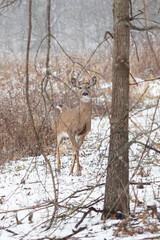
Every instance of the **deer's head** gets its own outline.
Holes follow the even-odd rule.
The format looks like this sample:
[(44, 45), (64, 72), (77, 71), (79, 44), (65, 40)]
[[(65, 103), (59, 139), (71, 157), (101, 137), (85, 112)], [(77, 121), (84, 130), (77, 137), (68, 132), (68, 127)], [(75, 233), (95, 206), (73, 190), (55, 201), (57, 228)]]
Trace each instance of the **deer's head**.
[(91, 89), (93, 85), (94, 87), (95, 83), (96, 85), (97, 79), (95, 75), (94, 78), (93, 76), (89, 82), (78, 82), (78, 80), (74, 78), (71, 79), (72, 84), (76, 89), (77, 87), (78, 93), (78, 95), (81, 101), (84, 102), (90, 102), (91, 100)]

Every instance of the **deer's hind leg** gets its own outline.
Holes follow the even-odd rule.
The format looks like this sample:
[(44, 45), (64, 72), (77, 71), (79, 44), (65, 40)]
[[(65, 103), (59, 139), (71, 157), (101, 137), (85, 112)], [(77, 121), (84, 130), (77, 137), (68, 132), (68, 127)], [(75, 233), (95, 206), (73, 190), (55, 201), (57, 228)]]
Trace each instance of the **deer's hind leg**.
[(60, 169), (60, 164), (61, 166), (60, 160), (59, 147), (60, 146), (56, 146), (57, 156), (57, 169)]
[(61, 164), (60, 159), (59, 146), (58, 142), (57, 141), (56, 146), (57, 160), (57, 169), (60, 170), (60, 166)]
[(58, 134), (57, 137), (56, 147), (57, 157), (57, 167), (59, 171), (60, 169), (61, 162), (60, 159), (59, 147), (63, 139), (64, 138), (69, 136), (64, 132), (62, 132)]

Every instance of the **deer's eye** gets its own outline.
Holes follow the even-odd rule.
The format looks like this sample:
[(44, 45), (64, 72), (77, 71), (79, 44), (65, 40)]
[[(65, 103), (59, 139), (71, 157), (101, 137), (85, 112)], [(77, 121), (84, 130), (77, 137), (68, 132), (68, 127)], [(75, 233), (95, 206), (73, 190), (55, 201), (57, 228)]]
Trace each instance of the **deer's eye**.
[(79, 89), (82, 89), (82, 87), (79, 87)]
[(88, 89), (90, 89), (90, 86), (88, 86)]

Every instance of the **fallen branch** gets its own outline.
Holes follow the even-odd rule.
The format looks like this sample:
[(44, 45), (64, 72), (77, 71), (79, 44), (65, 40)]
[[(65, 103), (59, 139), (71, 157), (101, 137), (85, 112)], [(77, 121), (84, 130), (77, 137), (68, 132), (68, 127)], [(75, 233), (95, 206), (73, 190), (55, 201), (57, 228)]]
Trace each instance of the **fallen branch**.
[(14, 235), (14, 236), (19, 235), (17, 233), (4, 227), (0, 227), (0, 230), (4, 230)]
[(76, 229), (84, 220), (88, 214), (92, 211), (99, 213), (102, 213), (104, 211), (102, 210), (98, 210), (93, 207), (89, 208), (89, 210), (83, 214), (82, 218), (81, 219), (75, 226)]

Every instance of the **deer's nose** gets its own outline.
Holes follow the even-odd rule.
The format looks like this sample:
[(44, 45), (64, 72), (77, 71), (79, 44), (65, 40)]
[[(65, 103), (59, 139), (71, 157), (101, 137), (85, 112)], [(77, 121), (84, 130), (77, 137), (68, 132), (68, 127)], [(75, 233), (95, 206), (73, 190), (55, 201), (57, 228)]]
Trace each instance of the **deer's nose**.
[(88, 96), (88, 92), (83, 92), (82, 95), (84, 96)]

